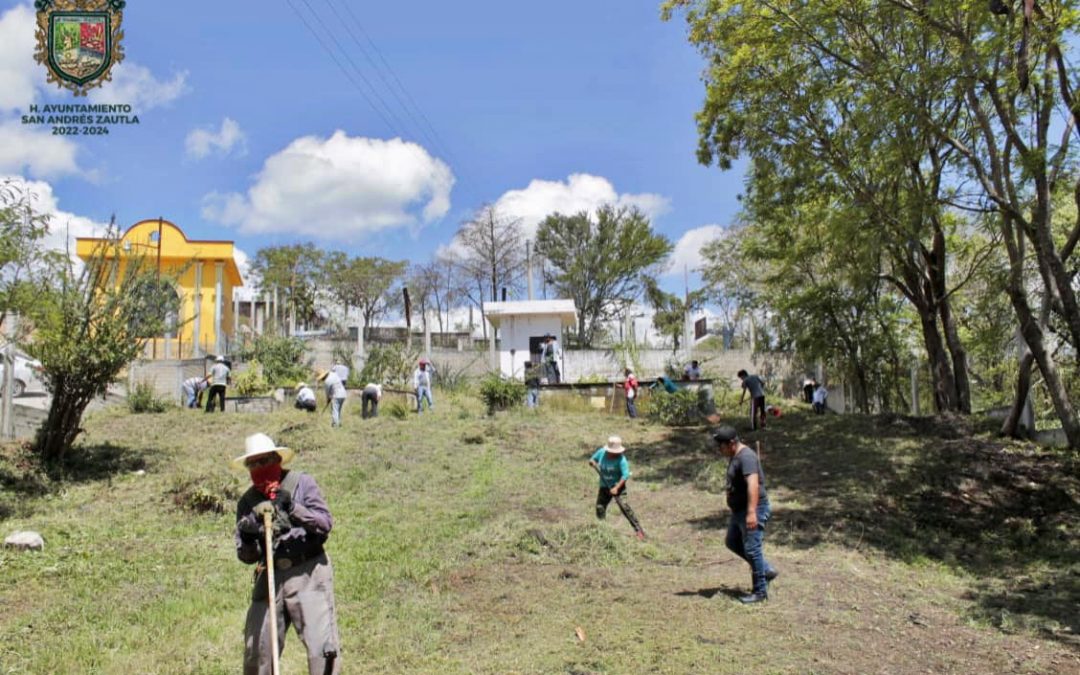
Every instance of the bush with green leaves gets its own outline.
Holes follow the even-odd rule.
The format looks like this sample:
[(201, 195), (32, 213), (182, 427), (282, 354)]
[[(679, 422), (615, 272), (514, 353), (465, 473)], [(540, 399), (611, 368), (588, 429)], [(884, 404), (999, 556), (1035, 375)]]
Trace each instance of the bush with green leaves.
[(233, 377), (233, 387), (236, 394), (247, 397), (267, 395), (271, 391), (272, 387), (268, 380), (263, 375), (263, 367), (258, 360), (253, 360), (247, 363), (247, 368)]
[(370, 382), (385, 384), (392, 386), (411, 388), (412, 376), (419, 359), (419, 353), (399, 344), (379, 345), (371, 347), (366, 356), (363, 369), (360, 374), (360, 380), (365, 383)]
[(303, 341), (291, 337), (271, 335), (257, 335), (245, 342), (237, 354), (238, 358), (243, 361), (257, 361), (262, 367), (262, 373), (269, 387), (281, 386), (292, 387), (296, 381), (305, 379), (309, 369), (303, 361), (305, 348)]
[(160, 413), (165, 411), (169, 407), (166, 401), (158, 396), (152, 384), (146, 381), (136, 383), (133, 391), (129, 393), (128, 400), (129, 411), (136, 414), (143, 413)]
[(514, 379), (504, 378), (500, 373), (488, 373), (481, 381), (480, 388), (480, 397), (486, 405), (489, 413), (499, 410), (507, 410), (522, 404), (526, 395), (526, 388), (523, 382)]
[(706, 416), (711, 413), (714, 408), (712, 401), (707, 391), (703, 388), (698, 390), (681, 389), (673, 393), (664, 392), (655, 394), (651, 397), (648, 414), (653, 419), (667, 426), (685, 426), (701, 424)]
[(465, 367), (455, 368), (447, 362), (440, 363), (432, 362), (435, 374), (435, 383), (441, 390), (449, 392), (463, 392), (467, 391), (472, 383), (472, 379), (467, 373)]

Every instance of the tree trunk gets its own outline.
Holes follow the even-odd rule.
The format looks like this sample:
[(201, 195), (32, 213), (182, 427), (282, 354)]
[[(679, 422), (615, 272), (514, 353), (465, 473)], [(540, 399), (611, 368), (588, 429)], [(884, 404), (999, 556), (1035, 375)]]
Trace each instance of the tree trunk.
[(1020, 330), (1044, 379), (1058, 417), (1061, 422), (1070, 447), (1080, 449), (1080, 421), (1070, 399), (1053, 358), (1045, 346), (1042, 331), (1028, 303), (1026, 295), (1017, 282), (1010, 282), (1007, 291), (1020, 321)]
[(1032, 375), (1032, 370), (1035, 360), (1031, 352), (1025, 345), (1024, 352), (1020, 360), (1013, 403), (1001, 429), (1002, 435), (1014, 438), (1029, 438), (1035, 429), (1027, 429), (1022, 432), (1019, 423), (1030, 394)]
[(921, 320), (923, 336), (932, 375), (934, 394), (935, 410), (939, 413), (956, 410), (955, 383), (952, 372), (936, 322), (936, 317), (932, 314), (927, 314), (922, 307), (917, 307)]
[(966, 360), (966, 351), (960, 338), (948, 299), (941, 299), (939, 306), (939, 313), (944, 330), (948, 350), (951, 357), (956, 397), (956, 409), (963, 414), (971, 414), (971, 404), (970, 385)]
[(78, 435), (82, 430), (79, 425), (83, 413), (89, 402), (88, 398), (64, 391), (62, 386), (54, 394), (46, 421), (38, 431), (36, 442), (36, 449), (39, 455), (46, 464), (54, 464), (62, 461)]

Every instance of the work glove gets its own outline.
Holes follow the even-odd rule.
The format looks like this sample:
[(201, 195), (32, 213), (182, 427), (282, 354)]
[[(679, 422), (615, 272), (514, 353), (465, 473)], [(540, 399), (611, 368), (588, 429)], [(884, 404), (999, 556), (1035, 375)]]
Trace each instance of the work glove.
[(263, 530), (261, 519), (257, 518), (253, 513), (241, 518), (237, 523), (237, 528), (242, 542), (246, 544), (255, 544), (260, 540)]
[(272, 502), (277, 510), (286, 514), (291, 513), (293, 504), (291, 493), (287, 490), (280, 488), (273, 499)]

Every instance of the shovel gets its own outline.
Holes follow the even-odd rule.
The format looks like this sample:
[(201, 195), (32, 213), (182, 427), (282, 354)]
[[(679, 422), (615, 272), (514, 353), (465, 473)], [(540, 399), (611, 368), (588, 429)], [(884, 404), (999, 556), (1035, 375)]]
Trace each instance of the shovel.
[(271, 642), (272, 670), (273, 675), (280, 675), (279, 653), (278, 644), (276, 606), (273, 552), (272, 538), (273, 534), (272, 513), (265, 511), (263, 515), (265, 539), (266, 564), (269, 602)]

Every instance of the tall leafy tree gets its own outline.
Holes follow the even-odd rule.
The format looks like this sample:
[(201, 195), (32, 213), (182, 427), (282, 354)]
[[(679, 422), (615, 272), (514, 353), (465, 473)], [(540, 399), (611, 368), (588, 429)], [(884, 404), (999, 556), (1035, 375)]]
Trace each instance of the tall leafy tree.
[(573, 298), (578, 312), (577, 337), (582, 346), (592, 346), (598, 334), (601, 322), (614, 316), (640, 296), (650, 269), (665, 259), (673, 247), (668, 239), (653, 232), (648, 217), (640, 209), (604, 205), (593, 215), (583, 211), (573, 215), (551, 214), (539, 226), (536, 237), (536, 252), (545, 259), (544, 272), (546, 282), (553, 285), (560, 296)]
[(690, 313), (702, 307), (707, 297), (707, 291), (703, 289), (696, 290), (683, 297), (667, 292), (660, 288), (656, 280), (650, 276), (643, 279), (645, 296), (649, 303), (654, 308), (653, 325), (661, 335), (671, 339), (673, 353), (678, 352)]
[(90, 401), (103, 395), (122, 369), (141, 353), (148, 339), (165, 331), (167, 317), (179, 309), (179, 300), (172, 286), (173, 280), (159, 277), (154, 265), (141, 255), (121, 254), (119, 238), (114, 231), (78, 272), (69, 258), (56, 271), (56, 285), (52, 292), (40, 295), (33, 319), (36, 327), (35, 338), (27, 350), (43, 363), (46, 387), (52, 396), (49, 413), (36, 438), (36, 450), (47, 463), (61, 460), (71, 448), (80, 430), (81, 417)]
[(326, 273), (328, 289), (332, 296), (345, 307), (354, 307), (359, 310), (363, 319), (363, 326), (365, 330), (391, 309), (397, 305), (400, 292), (400, 283), (408, 264), (403, 261), (392, 261), (377, 257), (355, 257), (345, 260), (340, 256), (331, 256), (329, 259), (335, 264), (328, 267)]
[[(260, 281), (260, 286), (263, 291), (277, 290), (279, 299), (288, 308), (290, 324), (298, 320), (312, 320), (315, 315), (316, 302), (324, 272), (323, 252), (311, 243), (304, 243), (261, 248), (257, 251), (251, 263), (252, 272)], [(273, 317), (279, 322), (286, 317)]]
[(792, 208), (792, 198), (814, 199), (811, 187), (826, 182), (858, 209), (853, 220), (836, 225), (847, 230), (839, 239), (849, 248), (862, 247), (858, 255), (879, 258), (883, 276), (915, 309), (934, 380), (936, 408), (970, 413), (971, 401), (966, 351), (954, 315), (951, 297), (970, 277), (971, 269), (958, 270), (950, 258), (950, 244), (963, 220), (950, 214), (956, 191), (955, 149), (933, 128), (956, 129), (962, 100), (949, 73), (953, 56), (930, 31), (907, 19), (907, 12), (890, 2), (824, 0), (816, 4), (790, 0), (756, 3), (673, 0), (665, 4), (665, 13), (684, 8), (691, 27), (691, 39), (711, 61), (706, 74), (707, 101), (699, 115), (699, 160), (726, 166), (743, 152), (753, 157), (750, 188), (762, 195), (756, 208), (764, 209), (772, 191), (774, 208)]

